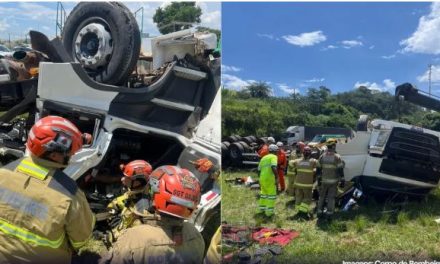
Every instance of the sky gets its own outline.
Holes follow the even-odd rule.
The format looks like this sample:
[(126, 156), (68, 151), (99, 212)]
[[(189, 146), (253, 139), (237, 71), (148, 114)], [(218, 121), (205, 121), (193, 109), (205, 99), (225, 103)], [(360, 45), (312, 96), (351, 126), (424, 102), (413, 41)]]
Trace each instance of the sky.
[[(10, 33), (12, 39), (22, 39), (31, 29), (43, 32), (51, 38), (55, 36), (57, 7), (57, 2), (4, 2), (0, 4), (0, 39), (8, 39)], [(153, 22), (152, 18), (157, 8), (166, 6), (169, 3), (161, 2), (128, 2), (124, 4), (133, 12), (137, 10), (141, 7), (144, 7), (144, 33), (148, 33), (152, 36), (157, 36), (159, 33), (156, 26)], [(221, 29), (221, 4), (218, 2), (200, 2), (196, 4), (202, 8), (201, 25), (217, 29)], [(68, 15), (77, 2), (63, 2), (63, 6)], [(138, 22), (140, 24), (140, 14)]]
[(293, 93), (305, 94), (309, 87), (327, 86), (334, 93), (352, 90), (362, 85), (372, 90), (394, 92), (395, 86), (407, 82), (411, 83), (421, 90), (428, 91), (428, 65), (431, 65), (432, 94), (440, 95), (440, 3), (421, 2), (387, 3), (381, 2), (359, 3), (340, 2), (336, 3), (229, 3), (222, 3), (222, 82), (225, 88), (239, 90), (253, 81), (264, 81), (269, 83), (275, 96), (288, 96)]

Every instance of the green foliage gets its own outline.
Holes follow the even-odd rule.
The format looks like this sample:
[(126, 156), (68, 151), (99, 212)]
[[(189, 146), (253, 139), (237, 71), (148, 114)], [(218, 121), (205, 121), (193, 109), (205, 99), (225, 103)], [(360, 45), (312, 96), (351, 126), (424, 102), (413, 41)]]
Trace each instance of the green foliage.
[[(201, 21), (200, 17), (202, 13), (201, 8), (196, 6), (195, 2), (173, 2), (164, 8), (160, 7), (156, 9), (156, 12), (153, 17), (153, 21), (157, 26), (161, 34), (165, 34), (173, 32), (184, 29), (190, 28), (192, 23), (200, 23)], [(186, 22), (191, 24), (181, 25), (177, 22)]]
[(292, 125), (324, 126), (333, 127), (355, 128), (360, 114), (367, 114), (372, 118), (378, 118), (398, 121), (440, 131), (440, 114), (424, 111), (419, 107), (409, 103), (396, 101), (393, 95), (387, 92), (374, 93), (364, 87), (350, 91), (332, 95), (330, 89), (324, 86), (317, 88), (310, 88), (305, 95), (299, 95), (282, 98), (270, 96), (271, 87), (266, 82), (256, 82), (240, 91), (222, 89), (222, 131), (223, 135), (237, 134), (242, 135), (271, 136), (280, 136), (286, 128)]
[(260, 98), (266, 98), (270, 97), (272, 89), (269, 84), (265, 82), (260, 81), (258, 82), (254, 82), (250, 84), (244, 88), (244, 92), (249, 94), (251, 96), (249, 97)]

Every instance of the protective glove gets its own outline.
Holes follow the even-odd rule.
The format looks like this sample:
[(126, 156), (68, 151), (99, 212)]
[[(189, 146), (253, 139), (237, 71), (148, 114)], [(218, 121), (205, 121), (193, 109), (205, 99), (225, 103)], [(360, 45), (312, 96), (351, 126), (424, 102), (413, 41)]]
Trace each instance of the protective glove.
[(322, 181), (321, 177), (318, 177), (317, 182), (317, 186), (320, 187), (321, 187), (322, 183)]

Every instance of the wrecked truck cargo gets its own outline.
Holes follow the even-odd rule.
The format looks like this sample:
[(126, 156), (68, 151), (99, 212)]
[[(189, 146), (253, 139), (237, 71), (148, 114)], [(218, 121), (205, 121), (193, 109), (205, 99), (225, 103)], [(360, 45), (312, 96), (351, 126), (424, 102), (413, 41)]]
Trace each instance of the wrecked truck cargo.
[[(189, 60), (193, 55), (186, 53), (185, 57), (172, 61), (166, 62), (166, 69), (156, 81), (147, 87), (135, 88), (120, 87), (98, 83), (90, 79), (79, 63), (41, 63), (38, 85), (37, 116), (56, 115), (65, 117), (77, 125), (81, 131), (93, 134), (93, 145), (84, 148), (71, 159), (71, 163), (64, 171), (79, 183), (85, 175), (104, 169), (110, 170), (115, 167), (114, 160), (133, 159), (147, 160), (155, 167), (167, 164), (175, 164), (190, 169), (199, 179), (202, 185), (208, 179), (206, 174), (199, 173), (189, 162), (205, 156), (220, 165), (220, 139), (218, 123), (220, 110), (219, 98), (220, 92), (213, 73), (221, 63), (212, 61), (207, 61), (212, 67), (200, 63), (196, 64)], [(220, 186), (215, 186), (202, 196), (202, 203), (193, 217), (198, 229), (202, 231), (211, 216), (218, 215), (220, 208)], [(110, 184), (99, 184), (85, 187), (86, 194), (90, 199), (102, 204), (106, 204), (108, 197), (114, 197), (120, 193), (121, 189)], [(172, 47), (178, 50), (178, 44)]]

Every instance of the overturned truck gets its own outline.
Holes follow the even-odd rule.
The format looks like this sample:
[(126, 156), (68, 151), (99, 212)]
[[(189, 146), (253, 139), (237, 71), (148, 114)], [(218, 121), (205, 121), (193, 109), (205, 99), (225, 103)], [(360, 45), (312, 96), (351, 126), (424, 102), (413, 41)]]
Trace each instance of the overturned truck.
[[(220, 57), (216, 47), (216, 35), (211, 33), (185, 30), (151, 39), (151, 54), (140, 53), (140, 33), (135, 19), (129, 10), (121, 3), (79, 3), (72, 11), (67, 19), (62, 39), (50, 40), (41, 33), (32, 31), (30, 35), (33, 49), (45, 56), (45, 60), (39, 63), (37, 75), (25, 80), (9, 79), (0, 83), (1, 96), (0, 101), (4, 110), (8, 110), (0, 119), (0, 159), (3, 164), (24, 155), (27, 132), (35, 121), (47, 115), (56, 115), (64, 117), (76, 124), (81, 131), (92, 134), (93, 143), (74, 155), (64, 172), (77, 181), (86, 194), (93, 211), (101, 214), (109, 200), (122, 193), (121, 185), (117, 183), (89, 182), (85, 179), (90, 175), (94, 177), (99, 174), (120, 175), (119, 163), (140, 158), (149, 161), (154, 168), (163, 165), (176, 165), (190, 169), (202, 184), (212, 180), (195, 170), (192, 161), (205, 156), (219, 165), (221, 161), (220, 152)], [(219, 223), (221, 192), (217, 183), (211, 182), (203, 194), (200, 205), (191, 220), (200, 232), (212, 221)], [(4, 68), (3, 74), (10, 76), (12, 71)], [(24, 113), (28, 114), (19, 120), (15, 117)]]
[[(440, 178), (440, 132), (396, 122), (376, 119), (368, 122), (368, 116), (361, 116), (358, 125), (358, 130), (352, 140), (346, 144), (337, 145), (337, 151), (345, 161), (344, 175), (346, 180), (352, 180), (359, 184), (364, 191), (383, 194), (395, 193), (413, 196), (424, 195), (438, 186)], [(433, 110), (440, 110), (440, 101), (422, 93), (408, 83), (396, 87), (396, 99), (401, 101), (405, 100)]]

